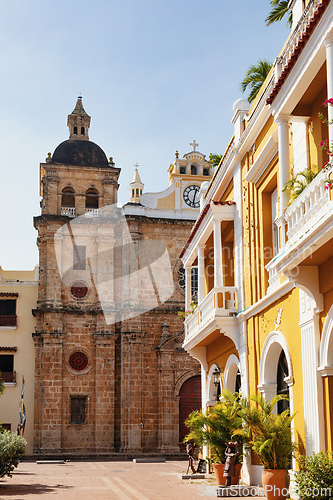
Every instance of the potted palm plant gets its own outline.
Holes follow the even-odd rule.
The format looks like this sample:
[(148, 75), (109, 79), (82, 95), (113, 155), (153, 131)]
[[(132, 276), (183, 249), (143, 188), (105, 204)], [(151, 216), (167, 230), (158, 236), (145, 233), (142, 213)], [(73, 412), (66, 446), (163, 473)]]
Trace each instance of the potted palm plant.
[(273, 413), (274, 406), (282, 399), (289, 399), (285, 396), (279, 394), (267, 402), (261, 395), (253, 395), (246, 400), (242, 400), (241, 404), (242, 408), (237, 412), (243, 421), (243, 428), (235, 431), (235, 434), (241, 434), (246, 440), (249, 446), (255, 453), (263, 466), (263, 473), (262, 480), (266, 496), (268, 500), (281, 500), (286, 498), (288, 492), (289, 482), (288, 470), (295, 447), (292, 441), (291, 428), (291, 423), (294, 417), (288, 409), (280, 414)]
[[(204, 445), (208, 445), (210, 450), (210, 460), (213, 465), (214, 471), (218, 485), (225, 485), (225, 477), (223, 477), (225, 459), (225, 453), (227, 446), (227, 442), (231, 441), (235, 431), (240, 429), (242, 424), (242, 420), (238, 415), (239, 404), (238, 400), (239, 396), (238, 393), (232, 393), (229, 391), (224, 391), (222, 395), (222, 400), (218, 402), (204, 414), (202, 410), (192, 412), (184, 423), (189, 428), (189, 432), (184, 439), (184, 442), (188, 440), (193, 440), (200, 448)], [(240, 452), (237, 458), (236, 473), (233, 483), (237, 484), (239, 478), (242, 459), (242, 444), (244, 440), (243, 435), (236, 436), (240, 444), (239, 449)]]

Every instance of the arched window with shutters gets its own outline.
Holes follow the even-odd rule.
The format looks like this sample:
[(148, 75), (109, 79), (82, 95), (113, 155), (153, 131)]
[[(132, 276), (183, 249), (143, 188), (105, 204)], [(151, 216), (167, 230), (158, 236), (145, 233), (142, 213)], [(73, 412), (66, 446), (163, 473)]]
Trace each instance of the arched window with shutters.
[(81, 135), (85, 135), (85, 128), (83, 127), (81, 127)]
[(77, 135), (78, 131), (77, 126), (74, 126), (73, 134), (76, 135)]
[(197, 175), (197, 167), (195, 165), (191, 165), (191, 175)]

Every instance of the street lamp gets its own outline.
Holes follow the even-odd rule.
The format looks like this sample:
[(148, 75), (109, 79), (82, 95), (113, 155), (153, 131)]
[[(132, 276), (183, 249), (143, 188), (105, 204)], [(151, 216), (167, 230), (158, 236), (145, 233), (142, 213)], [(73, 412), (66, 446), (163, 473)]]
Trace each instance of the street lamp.
[(220, 379), (220, 373), (221, 373), (218, 367), (216, 366), (212, 374), (213, 378), (213, 382), (216, 388), (216, 398), (217, 402), (219, 400), (218, 387)]

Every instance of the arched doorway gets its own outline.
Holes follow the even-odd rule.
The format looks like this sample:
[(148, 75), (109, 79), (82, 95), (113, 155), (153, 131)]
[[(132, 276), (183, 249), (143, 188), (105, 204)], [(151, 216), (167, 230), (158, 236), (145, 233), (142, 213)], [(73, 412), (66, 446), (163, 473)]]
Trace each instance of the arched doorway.
[(184, 423), (187, 418), (192, 411), (201, 409), (201, 376), (199, 375), (190, 378), (185, 381), (182, 386), (179, 393), (179, 441), (181, 444), (183, 440), (188, 431)]

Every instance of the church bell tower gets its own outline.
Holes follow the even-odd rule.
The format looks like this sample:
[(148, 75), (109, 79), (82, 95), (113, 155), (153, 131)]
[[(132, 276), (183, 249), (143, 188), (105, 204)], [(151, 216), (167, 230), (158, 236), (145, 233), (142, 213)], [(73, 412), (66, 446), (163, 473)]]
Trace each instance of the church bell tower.
[(41, 204), (42, 210), (40, 215), (34, 218), (34, 225), (38, 232), (39, 264), (40, 272), (37, 308), (33, 312), (38, 322), (34, 336), (36, 365), (35, 384), (35, 411), (34, 452), (37, 456), (92, 455), (109, 453), (114, 450), (114, 419), (115, 389), (114, 384), (116, 331), (114, 323), (106, 324), (96, 289), (96, 274), (101, 273), (98, 256), (104, 253), (107, 238), (102, 213), (105, 208), (116, 204), (120, 169), (115, 167), (112, 159), (108, 160), (103, 150), (89, 139), (90, 116), (84, 110), (80, 96), (72, 113), (68, 116), (69, 138), (60, 144), (40, 167)]

